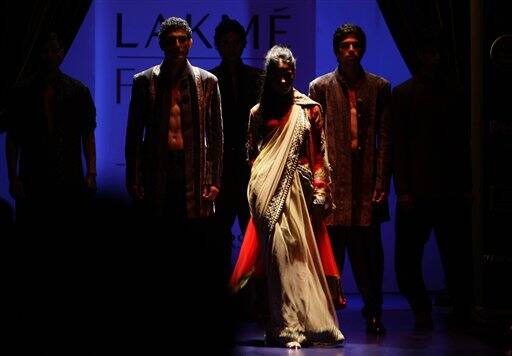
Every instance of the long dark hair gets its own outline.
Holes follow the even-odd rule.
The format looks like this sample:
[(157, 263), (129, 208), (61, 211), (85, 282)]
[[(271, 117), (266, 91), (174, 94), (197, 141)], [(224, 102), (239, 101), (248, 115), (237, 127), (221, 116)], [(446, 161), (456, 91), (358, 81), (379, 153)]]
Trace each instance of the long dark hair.
[(293, 102), (293, 89), (285, 96), (279, 94), (274, 91), (271, 84), (274, 75), (276, 74), (279, 64), (284, 63), (289, 65), (295, 73), (296, 65), (296, 60), (289, 48), (283, 45), (274, 45), (267, 53), (265, 57), (265, 73), (259, 103), (260, 101), (259, 112), (263, 119), (276, 115), (281, 116), (280, 108), (290, 106)]

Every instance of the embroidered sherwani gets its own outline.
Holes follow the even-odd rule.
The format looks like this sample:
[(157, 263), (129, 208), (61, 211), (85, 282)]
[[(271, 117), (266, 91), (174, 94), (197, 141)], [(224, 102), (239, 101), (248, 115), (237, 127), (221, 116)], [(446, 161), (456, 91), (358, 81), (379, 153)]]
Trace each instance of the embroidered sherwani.
[[(185, 157), (186, 207), (188, 219), (209, 216), (213, 213), (213, 207), (211, 202), (201, 198), (202, 186), (209, 185), (220, 187), (223, 145), (222, 119), (219, 90), (216, 77), (207, 71), (194, 67), (188, 63), (179, 84), (181, 91), (185, 91), (188, 95), (182, 95), (179, 104), (181, 110)], [(157, 209), (164, 204), (166, 180), (168, 122), (169, 94), (170, 89), (163, 73), (165, 69), (161, 64), (134, 75), (127, 128), (125, 153), (126, 159), (126, 185), (143, 184), (146, 201)]]
[(365, 71), (360, 67), (357, 81), (350, 85), (340, 66), (332, 72), (321, 76), (310, 82), (309, 93), (311, 98), (319, 102), (325, 112), (325, 128), (328, 154), (332, 167), (332, 197), (336, 208), (326, 222), (329, 227), (329, 232), (338, 266), (343, 267), (346, 254), (349, 257), (357, 286), (362, 296), (364, 305), (362, 312), (364, 317), (369, 319), (381, 317), (382, 309), (382, 287), (384, 264), (384, 256), (381, 238), (380, 224), (389, 219), (389, 212), (387, 198), (377, 205), (373, 200), (373, 192), (388, 193), (391, 171), (391, 153), (392, 135), (390, 101), (391, 97), (390, 82), (381, 77)]
[[(340, 67), (332, 72), (321, 76), (312, 81), (309, 89), (311, 98), (319, 102), (324, 111), (326, 139), (327, 143), (329, 160), (332, 166), (332, 195), (336, 208), (328, 220), (328, 225), (349, 226), (368, 226), (375, 223), (380, 223), (389, 219), (389, 211), (387, 201), (377, 207), (372, 202), (372, 194), (374, 190), (378, 190), (388, 192), (391, 173), (391, 113), (390, 109), (391, 99), (390, 83), (383, 78), (368, 72), (363, 72), (362, 78), (356, 89), (357, 93), (357, 133), (358, 147), (355, 151), (351, 149), (351, 140), (349, 92), (348, 83), (341, 73)], [(353, 165), (354, 152), (360, 158), (361, 164), (359, 177), (354, 182), (353, 173)], [(355, 185), (359, 187), (356, 195), (354, 189)]]

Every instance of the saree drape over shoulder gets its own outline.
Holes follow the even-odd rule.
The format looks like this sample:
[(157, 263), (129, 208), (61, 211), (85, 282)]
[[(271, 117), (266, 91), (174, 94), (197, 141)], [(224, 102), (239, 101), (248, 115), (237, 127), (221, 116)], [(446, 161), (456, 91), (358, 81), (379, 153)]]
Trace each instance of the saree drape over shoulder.
[(267, 286), (270, 314), (266, 337), (270, 341), (285, 345), (290, 342), (321, 344), (331, 344), (343, 342), (343, 336), (339, 330), (335, 309), (331, 299), (316, 241), (307, 201), (313, 190), (313, 172), (299, 161), (307, 150), (311, 128), (309, 107), (318, 105), (300, 93), (295, 92), (295, 103), (280, 124), (267, 135), (260, 147), (259, 153), (253, 163), (248, 190), (248, 197), (252, 218), (251, 224), (247, 231), (254, 229), (258, 238)]

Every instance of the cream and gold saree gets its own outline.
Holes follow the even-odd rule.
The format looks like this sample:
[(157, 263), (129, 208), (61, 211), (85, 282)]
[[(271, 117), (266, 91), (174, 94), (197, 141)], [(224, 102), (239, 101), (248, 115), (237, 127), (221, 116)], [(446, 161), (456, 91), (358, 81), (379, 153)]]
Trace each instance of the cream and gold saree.
[(281, 125), (277, 127), (262, 147), (253, 164), (248, 190), (248, 196), (252, 217), (260, 243), (269, 300), (270, 318), (267, 329), (267, 340), (284, 345), (291, 343), (335, 344), (343, 341), (343, 336), (339, 330), (335, 311), (324, 274), (302, 185), (298, 162), (311, 128), (307, 110), (300, 105), (294, 104)]

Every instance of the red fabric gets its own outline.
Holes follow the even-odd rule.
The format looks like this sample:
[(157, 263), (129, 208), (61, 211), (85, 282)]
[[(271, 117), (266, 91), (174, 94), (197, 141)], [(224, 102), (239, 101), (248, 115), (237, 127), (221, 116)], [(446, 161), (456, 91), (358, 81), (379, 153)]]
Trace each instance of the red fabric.
[(280, 121), (276, 119), (270, 119), (266, 121), (266, 125), (268, 129), (274, 129), (280, 125)]
[(253, 220), (254, 219), (250, 218), (244, 237), (238, 258), (230, 280), (230, 286), (233, 290), (237, 290), (240, 282), (250, 274), (254, 273), (257, 274), (262, 274), (262, 267), (259, 259), (260, 253), (260, 242), (257, 235)]
[(313, 181), (313, 186), (316, 188), (325, 188), (326, 186), (325, 181), (321, 179), (316, 179), (316, 177)]
[(317, 245), (319, 252), (325, 276), (334, 276), (339, 278), (340, 274), (337, 266), (332, 247), (325, 223), (321, 221), (321, 223), (314, 224), (314, 229)]
[[(259, 258), (261, 248), (252, 217), (248, 224), (237, 261), (230, 280), (230, 286), (233, 290), (237, 290), (241, 281), (245, 279), (249, 275), (261, 276), (263, 273), (263, 267)], [(334, 276), (339, 278), (340, 274), (336, 263), (327, 229), (325, 224), (322, 222), (318, 224), (314, 224), (314, 232), (325, 276)]]

